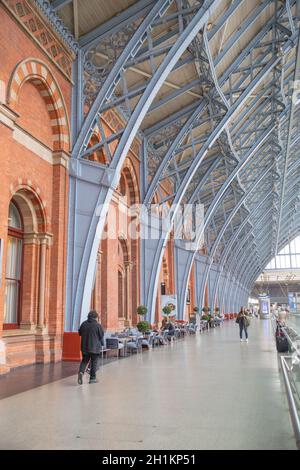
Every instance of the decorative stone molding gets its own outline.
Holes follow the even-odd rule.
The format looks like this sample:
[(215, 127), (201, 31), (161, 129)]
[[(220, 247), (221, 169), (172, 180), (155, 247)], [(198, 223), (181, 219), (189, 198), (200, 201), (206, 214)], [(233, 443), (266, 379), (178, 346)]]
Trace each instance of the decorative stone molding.
[(132, 261), (125, 261), (125, 263), (124, 263), (126, 271), (129, 272), (132, 270), (135, 263)]
[(38, 233), (33, 232), (31, 233), (25, 233), (23, 236), (23, 241), (24, 245), (39, 245)]
[(70, 141), (70, 128), (66, 104), (59, 86), (54, 76), (45, 62), (34, 58), (28, 58), (17, 64), (11, 77), (7, 92), (7, 102), (13, 109), (17, 107), (19, 93), (22, 86), (25, 82), (30, 80), (40, 92), (45, 102), (51, 120), (53, 139), (53, 144), (54, 150), (62, 150), (69, 151)]
[(64, 73), (67, 78), (71, 81), (72, 77), (72, 65), (78, 49), (74, 46), (70, 40), (71, 32), (66, 33), (67, 29), (63, 24), (62, 20), (50, 21), (54, 17), (50, 11), (47, 16), (46, 11), (47, 9), (44, 4), (50, 2), (41, 1), (39, 6), (37, 0), (0, 0), (27, 32), (60, 70)]
[(53, 234), (52, 234), (48, 232), (44, 233), (40, 233), (37, 235), (38, 241), (39, 239), (39, 244), (41, 245), (43, 244), (47, 246), (51, 246), (53, 243)]
[(19, 116), (19, 114), (12, 110), (4, 104), (0, 104), (0, 123), (2, 123), (12, 130), (14, 130), (15, 126), (15, 122), (16, 120)]
[(70, 156), (68, 153), (61, 151), (57, 152), (54, 152), (53, 155), (53, 165), (60, 165), (66, 168), (67, 170), (69, 167), (69, 162)]
[(69, 48), (70, 48), (76, 55), (79, 49), (79, 45), (73, 35), (70, 31), (65, 25), (62, 19), (58, 16), (48, 0), (34, 0), (34, 2), (42, 13), (47, 19), (48, 21), (60, 36)]

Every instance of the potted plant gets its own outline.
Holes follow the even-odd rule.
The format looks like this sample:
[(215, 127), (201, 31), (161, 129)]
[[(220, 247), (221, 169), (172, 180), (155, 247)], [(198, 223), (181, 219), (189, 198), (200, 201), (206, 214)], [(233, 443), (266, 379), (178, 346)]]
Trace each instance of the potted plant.
[(148, 310), (146, 306), (142, 305), (141, 305), (137, 307), (137, 314), (141, 316), (142, 316), (146, 315)]
[(210, 308), (208, 307), (204, 307), (202, 308), (203, 316), (202, 314), (202, 319), (208, 321), (210, 320)]
[(165, 314), (168, 318), (173, 309), (171, 305), (169, 304), (165, 306), (164, 306), (162, 310), (164, 314)]
[(196, 314), (197, 314), (199, 313), (199, 309), (196, 305), (193, 309), (193, 310), (195, 313)]
[(138, 332), (139, 331), (143, 333), (143, 334), (145, 333), (151, 329), (150, 327), (150, 323), (147, 321), (140, 321), (137, 325)]

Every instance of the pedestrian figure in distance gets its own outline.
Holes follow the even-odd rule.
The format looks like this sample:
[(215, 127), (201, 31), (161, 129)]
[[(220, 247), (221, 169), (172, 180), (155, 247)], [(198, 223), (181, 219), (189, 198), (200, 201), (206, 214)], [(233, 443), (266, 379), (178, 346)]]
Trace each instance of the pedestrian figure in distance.
[(89, 312), (87, 320), (82, 323), (78, 331), (81, 338), (81, 345), (82, 359), (79, 370), (78, 375), (78, 384), (82, 385), (83, 381), (83, 376), (87, 366), (90, 361), (90, 378), (89, 383), (97, 383), (96, 375), (98, 360), (101, 352), (101, 348), (104, 344), (103, 338), (104, 336), (104, 332), (102, 327), (98, 321), (99, 317), (97, 312), (93, 310)]
[(241, 309), (236, 319), (236, 323), (239, 324), (240, 334), (240, 340), (242, 343), (243, 339), (243, 330), (245, 333), (246, 342), (248, 342), (248, 333), (247, 328), (249, 327), (250, 323), (248, 316), (244, 307), (241, 307)]

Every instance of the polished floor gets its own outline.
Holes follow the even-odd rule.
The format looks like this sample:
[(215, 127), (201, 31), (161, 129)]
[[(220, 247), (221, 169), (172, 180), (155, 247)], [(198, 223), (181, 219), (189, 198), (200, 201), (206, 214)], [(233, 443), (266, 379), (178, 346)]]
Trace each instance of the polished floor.
[(99, 383), (89, 385), (86, 381), (82, 386), (76, 385), (76, 376), (72, 376), (0, 400), (0, 449), (103, 449), (107, 450), (124, 449), (173, 449), (296, 449), (284, 388), (280, 378), (278, 360), (273, 338), (271, 325), (268, 320), (252, 319), (249, 343), (239, 343), (238, 328), (234, 321), (225, 322), (224, 326), (171, 345), (144, 352), (121, 361), (114, 361), (104, 367), (99, 375)]
[[(32, 389), (76, 374), (78, 370), (78, 362), (67, 362), (62, 362), (46, 364), (39, 364), (20, 367), (11, 370), (9, 374), (0, 375), (0, 400)], [(119, 360), (114, 357), (106, 357), (100, 360), (102, 367), (113, 361)]]

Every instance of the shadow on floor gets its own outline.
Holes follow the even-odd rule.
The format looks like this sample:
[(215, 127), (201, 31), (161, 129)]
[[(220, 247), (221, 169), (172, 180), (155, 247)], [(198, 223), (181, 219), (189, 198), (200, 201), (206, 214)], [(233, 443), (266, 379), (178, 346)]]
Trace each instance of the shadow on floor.
[[(62, 362), (46, 364), (37, 364), (20, 367), (13, 369), (7, 374), (0, 376), (0, 399), (6, 398), (16, 394), (21, 393), (46, 384), (77, 374), (79, 366), (79, 362), (66, 362), (62, 361)], [(101, 367), (113, 361), (119, 360), (112, 357), (101, 360)]]

